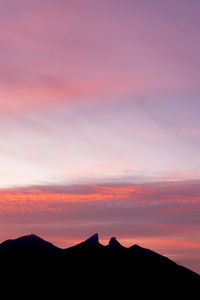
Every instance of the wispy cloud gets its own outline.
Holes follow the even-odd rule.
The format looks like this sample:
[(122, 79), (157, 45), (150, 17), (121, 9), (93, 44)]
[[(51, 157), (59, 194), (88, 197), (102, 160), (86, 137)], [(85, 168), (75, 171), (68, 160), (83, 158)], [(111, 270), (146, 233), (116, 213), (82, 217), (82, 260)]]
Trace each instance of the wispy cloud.
[[(1, 78), (0, 99), (1, 113), (20, 113), (63, 105), (67, 106), (80, 102), (109, 100), (119, 96), (126, 97), (132, 95), (144, 96), (154, 92), (199, 89), (199, 72), (197, 66), (199, 55), (198, 29), (199, 19), (196, 14), (200, 5), (194, 0), (189, 10), (185, 2), (182, 6), (182, 14), (179, 13), (179, 0), (159, 6), (157, 2), (149, 6), (148, 2), (143, 3), (118, 1), (117, 6), (115, 1), (96, 3), (92, 1), (83, 2), (79, 1), (34, 1), (35, 2), (21, 0), (17, 7), (14, 1), (0, 1), (1, 30), (0, 80)], [(170, 24), (168, 20), (168, 13), (170, 17)], [(107, 11), (113, 11), (109, 15)], [(183, 32), (187, 32), (186, 36)]]

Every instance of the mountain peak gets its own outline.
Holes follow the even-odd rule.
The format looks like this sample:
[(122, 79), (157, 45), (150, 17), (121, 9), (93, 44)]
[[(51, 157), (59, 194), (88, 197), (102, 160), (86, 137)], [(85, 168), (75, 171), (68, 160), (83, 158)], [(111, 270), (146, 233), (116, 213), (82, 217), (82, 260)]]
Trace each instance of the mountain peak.
[(87, 239), (84, 243), (86, 243), (90, 245), (94, 245), (99, 244), (99, 238), (98, 233), (97, 233), (93, 235)]
[(7, 240), (0, 244), (0, 251), (8, 249), (6, 250), (9, 251), (20, 251), (26, 250), (31, 251), (41, 251), (48, 251), (49, 253), (53, 251), (57, 251), (60, 249), (49, 242), (48, 242), (44, 240), (38, 236), (34, 234), (29, 234), (31, 235), (22, 236), (15, 239), (13, 239)]
[(65, 249), (67, 251), (72, 251), (74, 249), (78, 250), (78, 251), (82, 249), (91, 249), (103, 247), (104, 246), (99, 243), (99, 238), (98, 233), (97, 233), (93, 235), (84, 241), (69, 248)]
[(109, 242), (108, 246), (110, 247), (119, 248), (123, 248), (125, 247), (121, 245), (116, 238), (117, 237), (112, 237)]
[(43, 239), (38, 236), (34, 234), (30, 234), (30, 235), (23, 236), (16, 239), (19, 240), (19, 239), (22, 240), (28, 240), (26, 241), (32, 240), (36, 240), (34, 241), (39, 240), (41, 241)]
[(142, 249), (142, 247), (137, 244), (132, 245), (130, 248), (133, 249)]

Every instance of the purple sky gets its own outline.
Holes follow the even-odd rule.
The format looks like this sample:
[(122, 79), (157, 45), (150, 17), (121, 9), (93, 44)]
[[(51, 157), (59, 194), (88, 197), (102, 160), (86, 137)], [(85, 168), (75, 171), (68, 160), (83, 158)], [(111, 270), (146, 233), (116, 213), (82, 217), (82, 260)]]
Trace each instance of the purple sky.
[[(196, 0), (158, 0), (116, 0), (72, 0), (1, 0), (0, 5), (0, 171), (0, 209), (2, 228), (0, 234), (0, 240), (33, 231), (51, 239), (62, 246), (67, 245), (99, 230), (102, 235), (102, 240), (106, 241), (110, 233), (120, 237), (127, 245), (134, 241), (164, 252), (171, 257), (200, 272), (200, 224), (198, 220), (199, 213), (200, 147), (199, 95), (200, 61), (200, 2)], [(135, 209), (136, 199), (125, 192), (120, 200), (114, 197), (110, 207), (99, 199), (103, 197), (101, 185), (115, 188), (108, 191), (115, 195), (118, 191), (117, 187), (137, 186), (141, 188), (145, 185), (145, 199), (151, 203)], [(73, 203), (65, 219), (66, 207), (60, 199), (60, 193), (64, 195), (64, 203), (72, 197)], [(77, 185), (82, 187), (83, 191), (84, 204), (80, 203), (77, 191)], [(87, 196), (91, 186), (96, 186), (96, 192), (91, 201)], [(51, 191), (53, 202), (44, 197), (46, 189)], [(167, 202), (163, 202), (163, 192), (159, 188), (164, 184)], [(126, 213), (123, 208), (128, 202), (132, 209)], [(183, 208), (177, 207), (180, 199), (184, 199)], [(37, 187), (39, 194), (35, 193), (30, 187)], [(143, 195), (137, 191), (137, 199)], [(178, 186), (174, 197), (174, 186)], [(31, 202), (37, 195), (38, 201)], [(56, 207), (51, 215), (52, 205)], [(79, 223), (77, 215), (83, 220)], [(38, 220), (43, 219), (43, 226)], [(67, 190), (60, 192), (65, 186)], [(173, 210), (173, 218), (169, 212)]]

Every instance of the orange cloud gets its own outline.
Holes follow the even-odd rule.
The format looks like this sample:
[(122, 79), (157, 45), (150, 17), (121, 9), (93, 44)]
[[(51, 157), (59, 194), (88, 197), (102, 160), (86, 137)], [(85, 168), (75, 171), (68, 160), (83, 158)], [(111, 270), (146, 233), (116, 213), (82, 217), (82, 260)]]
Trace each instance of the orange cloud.
[[(173, 183), (174, 184), (165, 183), (163, 184), (159, 183), (155, 184), (109, 185), (99, 185), (97, 184), (74, 187), (73, 191), (73, 187), (57, 186), (49, 186), (32, 188), (5, 189), (0, 191), (0, 212), (20, 211), (55, 209), (54, 204), (58, 206), (62, 204), (73, 203), (108, 202), (112, 201), (113, 202), (122, 201), (126, 203), (138, 206), (144, 206), (148, 207), (173, 203), (179, 204), (196, 205), (200, 203), (200, 194), (195, 186), (186, 185), (186, 187)], [(163, 211), (167, 212), (168, 209), (172, 211), (176, 210), (178, 208), (170, 207), (168, 208), (164, 207)], [(160, 209), (162, 211), (162, 205)]]
[(37, 209), (41, 210), (50, 209), (52, 204), (61, 203), (77, 203), (81, 202), (104, 201), (122, 200), (130, 197), (130, 193), (136, 192), (136, 188), (129, 186), (117, 187), (113, 187), (93, 185), (89, 187), (89, 194), (87, 191), (80, 193), (72, 192), (57, 191), (37, 189), (12, 189), (2, 190), (0, 193), (0, 212), (19, 211)]

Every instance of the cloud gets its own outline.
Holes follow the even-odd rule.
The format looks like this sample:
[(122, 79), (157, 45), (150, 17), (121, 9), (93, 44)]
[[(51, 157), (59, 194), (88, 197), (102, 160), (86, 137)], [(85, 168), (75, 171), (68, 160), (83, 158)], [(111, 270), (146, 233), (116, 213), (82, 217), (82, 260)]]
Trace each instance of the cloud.
[[(124, 233), (130, 231), (134, 223), (138, 229), (147, 225), (144, 235), (150, 235), (150, 228), (156, 228), (156, 232), (160, 234), (168, 231), (172, 233), (175, 232), (184, 231), (188, 226), (194, 229), (200, 225), (198, 215), (200, 207), (200, 203), (199, 182), (182, 182), (180, 183), (170, 183), (122, 184), (98, 185), (82, 185), (56, 186), (43, 186), (1, 190), (0, 195), (0, 208), (1, 220), (3, 220), (5, 215), (9, 223), (12, 217), (14, 221), (19, 216), (20, 223), (26, 222), (37, 223), (37, 215), (41, 219), (43, 218), (42, 223), (61, 222), (66, 225), (68, 224), (85, 223), (88, 227), (93, 226), (96, 222), (108, 230), (113, 227), (119, 229), (126, 226)], [(82, 230), (80, 225), (80, 231)]]
[(119, 204), (123, 206), (143, 207), (147, 208), (152, 207), (162, 207), (166, 208), (170, 205), (180, 205), (184, 204), (188, 208), (189, 205), (199, 205), (200, 197), (199, 188), (200, 184), (199, 181), (184, 181), (182, 182), (158, 182), (138, 184), (123, 183), (97, 184), (64, 185), (48, 185), (19, 188), (1, 189), (0, 192), (0, 202), (2, 210), (7, 205), (16, 205), (16, 209), (20, 209), (20, 205), (22, 205), (23, 209), (28, 209), (30, 204), (34, 207), (34, 205), (43, 204), (47, 207), (63, 205), (68, 204), (106, 202), (110, 205), (117, 205)]
[(92, 1), (83, 2), (79, 1), (28, 1), (22, 0), (17, 7), (14, 1), (1, 1), (0, 8), (1, 32), (0, 78), (1, 82), (0, 91), (0, 102), (1, 114), (17, 113), (21, 114), (28, 111), (48, 109), (57, 106), (66, 106), (91, 101), (107, 101), (121, 97), (142, 96), (165, 91), (188, 90), (198, 90), (199, 84), (199, 69), (197, 65), (199, 58), (198, 28), (199, 20), (196, 14), (198, 4), (193, 2), (190, 6), (184, 3), (180, 17), (178, 1), (160, 6), (157, 2), (149, 6), (148, 2), (144, 4), (118, 1), (117, 6), (115, 1), (96, 3)]

